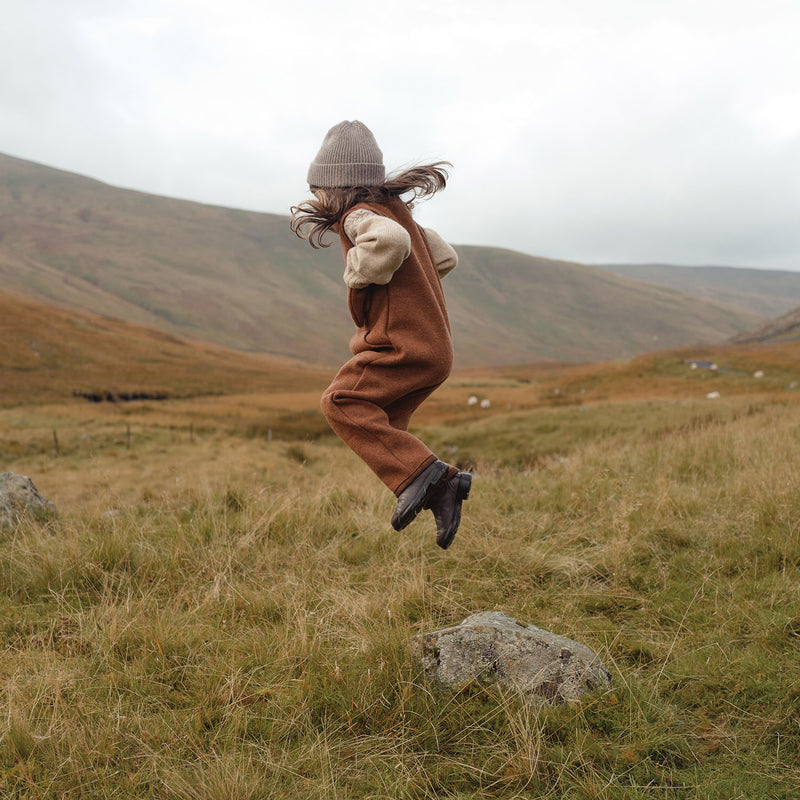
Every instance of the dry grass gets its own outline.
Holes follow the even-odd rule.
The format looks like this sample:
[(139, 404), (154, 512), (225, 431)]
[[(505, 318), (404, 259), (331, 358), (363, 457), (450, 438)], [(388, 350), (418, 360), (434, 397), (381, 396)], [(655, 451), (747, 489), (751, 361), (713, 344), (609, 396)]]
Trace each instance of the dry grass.
[[(800, 619), (796, 606), (800, 571), (800, 468), (796, 457), (800, 414), (793, 390), (729, 398), (738, 376), (697, 376), (673, 357), (663, 378), (651, 361), (653, 386), (683, 378), (683, 392), (695, 398), (610, 399), (562, 406), (548, 390), (573, 375), (598, 395), (611, 389), (618, 371), (454, 378), (425, 411), (426, 438), (476, 462), (474, 487), (456, 543), (447, 553), (436, 549), (429, 517), (398, 535), (387, 526), (393, 499), (355, 457), (331, 438), (271, 440), (253, 431), (270, 413), (303, 412), (302, 400), (246, 396), (126, 406), (76, 404), (6, 409), (0, 413), (5, 468), (29, 474), (62, 511), (55, 521), (23, 524), (5, 535), (0, 559), (1, 791), (5, 797), (300, 798), (641, 798), (790, 798), (800, 791)], [(538, 710), (519, 697), (479, 688), (449, 695), (432, 690), (409, 659), (409, 636), (455, 622), (480, 609), (497, 609), (593, 646), (613, 672), (615, 689), (574, 707)], [(465, 407), (464, 395), (503, 390), (508, 398), (485, 411)], [(705, 400), (704, 380), (728, 387), (719, 400)], [(52, 428), (60, 429), (61, 456), (52, 453)], [(623, 397), (635, 378), (617, 381)]]

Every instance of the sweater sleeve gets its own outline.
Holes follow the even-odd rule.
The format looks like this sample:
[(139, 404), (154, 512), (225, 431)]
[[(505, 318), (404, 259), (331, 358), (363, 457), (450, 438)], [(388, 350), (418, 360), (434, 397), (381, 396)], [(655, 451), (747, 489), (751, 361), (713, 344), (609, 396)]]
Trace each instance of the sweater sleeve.
[(443, 277), (453, 270), (456, 266), (458, 262), (458, 257), (454, 248), (442, 239), (442, 237), (432, 229), (426, 228), (424, 230), (430, 247), (433, 258), (440, 276)]
[(371, 284), (388, 284), (394, 273), (411, 253), (411, 240), (409, 234), (400, 224), (389, 218), (381, 216), (367, 209), (357, 209), (345, 218), (344, 231), (354, 246), (348, 251), (345, 261), (344, 281), (351, 289), (363, 288)]

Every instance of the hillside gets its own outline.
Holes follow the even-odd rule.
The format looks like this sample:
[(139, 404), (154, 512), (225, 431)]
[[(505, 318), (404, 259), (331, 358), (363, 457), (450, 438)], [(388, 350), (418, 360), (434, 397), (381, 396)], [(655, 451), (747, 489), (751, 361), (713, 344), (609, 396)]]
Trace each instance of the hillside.
[[(301, 359), (309, 363), (332, 365), (343, 359), (353, 326), (347, 314), (339, 245), (316, 253), (289, 231), (286, 217), (222, 208), (119, 189), (88, 178), (0, 155), (0, 279), (4, 288), (66, 308), (84, 310), (227, 346)], [(753, 313), (578, 264), (545, 260), (498, 248), (457, 247), (462, 264), (445, 283), (452, 319), (458, 367), (517, 363), (545, 359), (580, 361), (624, 357), (653, 349), (725, 340), (764, 321)]]
[[(458, 248), (460, 260), (456, 291), (448, 295), (457, 345), (463, 346), (463, 331), (468, 330), (479, 341), (475, 344), (480, 364), (533, 362), (549, 358), (565, 361), (591, 361), (630, 356), (640, 353), (698, 343), (721, 342), (720, 332), (739, 325), (743, 319), (754, 315), (669, 289), (606, 274), (598, 269), (574, 263), (549, 260), (497, 248), (462, 246)], [(493, 358), (491, 350), (500, 334), (502, 351), (515, 354), (516, 358)]]
[[(237, 351), (176, 336), (153, 328), (87, 313), (61, 309), (12, 292), (0, 291), (0, 407), (60, 403), (81, 394), (122, 401), (130, 394), (162, 395), (170, 400), (240, 396), (257, 398), (260, 408), (264, 397), (281, 395), (288, 404), (285, 409), (303, 413), (317, 412), (320, 393), (332, 376), (333, 368), (309, 368), (279, 357)], [(568, 405), (641, 396), (684, 397), (690, 382), (702, 397), (707, 379), (725, 386), (725, 393), (760, 390), (775, 378), (782, 385), (796, 378), (798, 353), (793, 336), (775, 334), (775, 340), (755, 334), (738, 337), (742, 343), (652, 351), (630, 360), (577, 364), (546, 362), (458, 370), (418, 417), (426, 419), (445, 413), (451, 422), (475, 417), (465, 400), (476, 392), (505, 408), (527, 408), (537, 405)], [(714, 361), (723, 368), (720, 373), (693, 372), (686, 365), (692, 359)], [(760, 369), (770, 377), (746, 388), (738, 376), (751, 374)], [(786, 315), (783, 328), (791, 329), (792, 315)], [(238, 410), (229, 422), (240, 421)], [(795, 334), (798, 319), (794, 312)]]
[(330, 373), (296, 366), (274, 358), (228, 350), (219, 346), (197, 343), (153, 329), (82, 312), (61, 310), (16, 294), (0, 291), (0, 402), (0, 406), (61, 401), (76, 393), (109, 395), (138, 394), (186, 397), (227, 392), (277, 392), (319, 390), (325, 386)]
[(597, 266), (612, 273), (670, 288), (770, 317), (781, 315), (800, 305), (800, 272), (713, 266), (687, 267), (658, 264), (605, 264)]
[(732, 338), (733, 343), (759, 343), (768, 344), (784, 342), (797, 342), (800, 338), (800, 308), (794, 308), (793, 310), (769, 322), (756, 330), (745, 332)]

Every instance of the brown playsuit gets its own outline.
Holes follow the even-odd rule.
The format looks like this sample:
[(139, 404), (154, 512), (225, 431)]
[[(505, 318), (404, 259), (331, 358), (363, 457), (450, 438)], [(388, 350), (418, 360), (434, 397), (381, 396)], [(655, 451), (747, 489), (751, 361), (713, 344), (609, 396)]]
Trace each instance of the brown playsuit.
[[(411, 239), (411, 253), (385, 285), (372, 284), (362, 289), (348, 288), (348, 307), (358, 330), (350, 341), (351, 359), (345, 363), (321, 398), (321, 408), (332, 429), (370, 467), (396, 496), (436, 458), (432, 451), (407, 430), (413, 412), (449, 376), (453, 359), (453, 346), (441, 280), (424, 232), (401, 200), (395, 199), (383, 204), (358, 204), (349, 211), (364, 208), (395, 221), (405, 228)], [(339, 228), (344, 255), (353, 246), (345, 233), (343, 218)]]

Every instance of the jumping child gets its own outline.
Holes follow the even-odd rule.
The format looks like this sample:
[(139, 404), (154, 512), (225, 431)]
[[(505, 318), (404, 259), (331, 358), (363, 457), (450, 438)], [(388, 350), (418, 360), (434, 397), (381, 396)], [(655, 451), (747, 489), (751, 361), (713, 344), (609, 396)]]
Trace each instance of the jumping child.
[(371, 131), (359, 121), (344, 121), (329, 130), (306, 178), (314, 198), (292, 208), (291, 229), (315, 248), (329, 246), (321, 241), (327, 231), (339, 234), (344, 255), (349, 310), (357, 329), (350, 342), (351, 359), (343, 366), (321, 398), (321, 408), (333, 431), (363, 460), (398, 498), (391, 525), (401, 531), (424, 509), (432, 510), (437, 528), (437, 545), (446, 549), (452, 542), (460, 523), (462, 502), (470, 495), (471, 475), (437, 459), (431, 450), (407, 430), (413, 412), (449, 376), (453, 359), (453, 347), (441, 278), (457, 266), (457, 252), (432, 230), (420, 228), (411, 215), (414, 201), (446, 188), (446, 161), (415, 167), (386, 178), (383, 156)]

